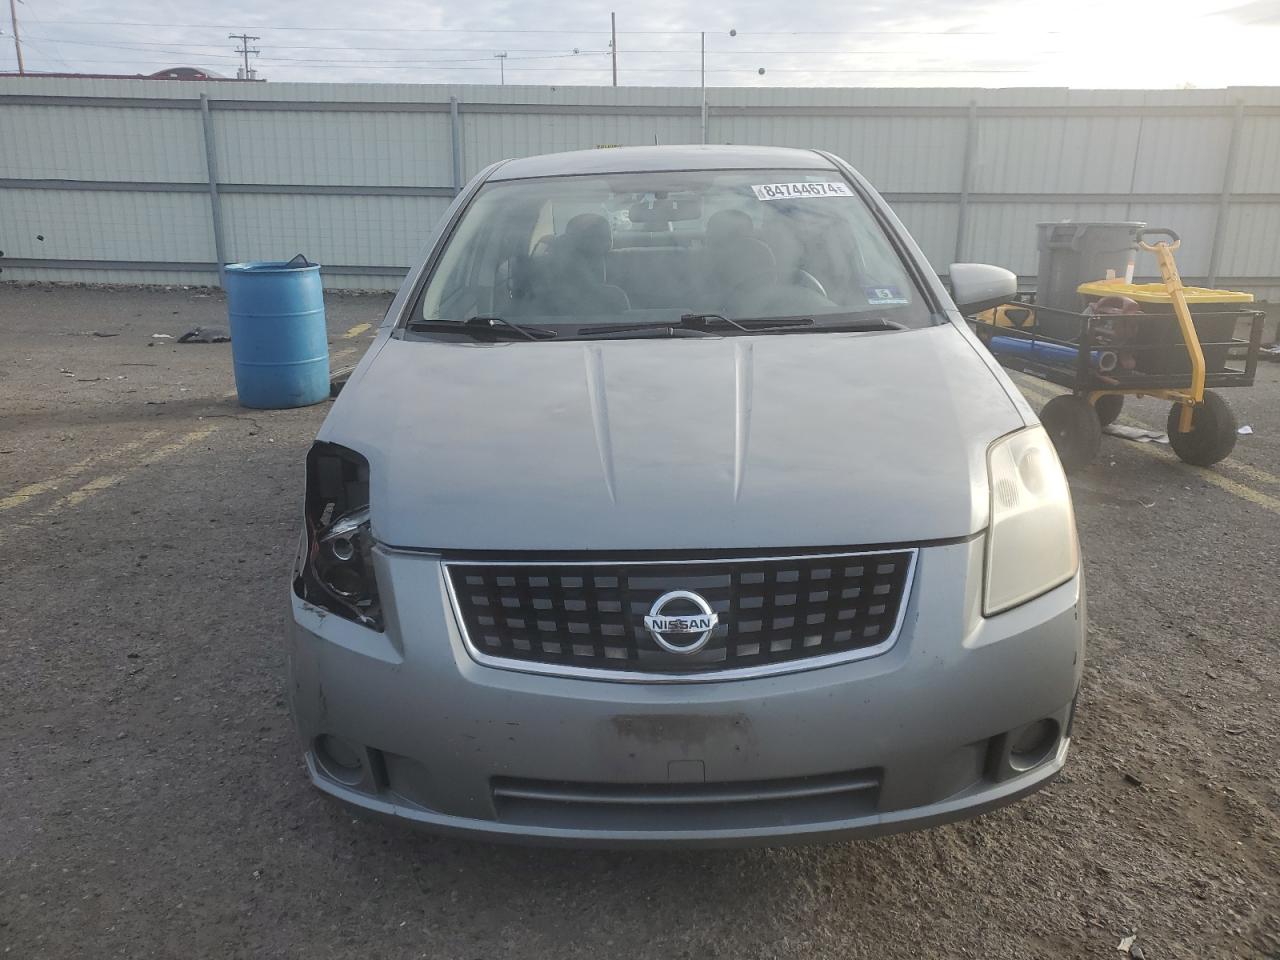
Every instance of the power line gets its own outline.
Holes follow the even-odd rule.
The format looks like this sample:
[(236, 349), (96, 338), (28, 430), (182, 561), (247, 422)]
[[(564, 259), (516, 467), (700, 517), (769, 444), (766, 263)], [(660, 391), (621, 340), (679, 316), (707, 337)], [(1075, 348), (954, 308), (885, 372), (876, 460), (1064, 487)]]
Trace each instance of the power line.
[[(770, 73), (889, 75), (954, 74), (974, 75), (997, 74), (1024, 74), (1032, 71), (1024, 68), (971, 68), (967, 67), (947, 68), (804, 68), (770, 68)], [(458, 61), (371, 61), (367, 62), (325, 62), (282, 65), (280, 69), (304, 69), (309, 66), (318, 66), (335, 69), (360, 69), (372, 71), (429, 67), (434, 70), (492, 71), (489, 65), (472, 65), (478, 61), (468, 61), (466, 65), (453, 65)], [(596, 67), (528, 67), (510, 66), (506, 68), (519, 72), (586, 73), (607, 73), (611, 69), (607, 63)], [(160, 60), (111, 58), (113, 59), (77, 59), (78, 64), (138, 64), (172, 66), (172, 61)], [(753, 67), (707, 68), (707, 73), (738, 74), (757, 74), (757, 69)], [(649, 68), (655, 73), (699, 73), (699, 67), (660, 67)], [(478, 62), (490, 65), (492, 57)], [(267, 57), (266, 62), (274, 64), (274, 60)], [(517, 58), (508, 58), (508, 64)]]
[[(277, 43), (273, 41), (273, 49), (303, 50), (441, 52), (463, 52), (492, 53), (493, 47), (458, 47), (390, 46), (314, 45)], [(123, 49), (154, 47), (179, 47), (204, 48), (212, 46), (209, 42), (191, 43), (176, 41), (158, 41), (130, 40), (126, 41), (98, 40), (80, 40), (45, 36), (40, 38), (54, 42), (90, 46), (106, 46)], [(522, 52), (562, 52), (564, 47), (503, 47), (509, 51)]]
[[(205, 52), (212, 44), (156, 41), (75, 40), (42, 35), (25, 34), (27, 39), (39, 39), (55, 43), (145, 52), (166, 52), (185, 57), (190, 51), (170, 48), (184, 47), (204, 56), (214, 56), (225, 59), (240, 59), (240, 54)], [(841, 49), (820, 49), (802, 48), (759, 50), (734, 47), (716, 51), (721, 56), (878, 56), (911, 55), (938, 56), (940, 50), (847, 48)], [(445, 52), (491, 56), (493, 47), (347, 46), (279, 44), (273, 43), (273, 49), (372, 52), (415, 52), (424, 53)], [(628, 55), (695, 55), (698, 48), (640, 48), (627, 50)], [(567, 56), (563, 47), (503, 47), (509, 53), (555, 53)], [(269, 55), (263, 59), (270, 61), (313, 59), (309, 58), (288, 58)], [(599, 50), (581, 50), (579, 55), (608, 54), (609, 49)], [(1063, 52), (1059, 50), (1035, 51), (1039, 54)]]
[[(272, 23), (263, 25), (275, 31), (321, 32), (428, 33), (517, 34), (556, 34), (568, 36), (587, 35), (610, 36), (609, 30), (573, 30), (545, 28), (517, 28), (497, 29), (457, 27), (453, 28), (361, 27), (330, 27), (283, 25)], [(742, 36), (820, 36), (828, 37), (849, 36), (1009, 36), (1017, 32), (1008, 30), (878, 30), (842, 31), (828, 30), (824, 31), (739, 31)], [(144, 26), (195, 29), (227, 29), (228, 24), (202, 24), (129, 21), (50, 20), (45, 23), (84, 26)], [(632, 36), (697, 36), (701, 30), (636, 30), (626, 32)], [(1060, 35), (1068, 31), (1029, 29), (1022, 32), (1037, 35)]]
[[(47, 53), (45, 48), (32, 43), (32, 39), (43, 39), (28, 33), (25, 38), (28, 46), (32, 49), (45, 55), (50, 59), (59, 61), (67, 71), (73, 70), (57, 48), (57, 41), (50, 38), (51, 46)], [(43, 28), (46, 24), (28, 8), (25, 15), (28, 21), (36, 23)]]
[[(483, 54), (477, 57), (443, 58), (439, 59), (396, 59), (373, 61), (362, 58), (353, 59), (299, 58), (270, 56), (260, 57), (261, 61), (272, 64), (287, 63), (321, 66), (349, 64), (364, 66), (379, 66), (385, 64), (419, 65), (490, 62), (494, 55), (492, 51), (473, 51)], [(547, 55), (506, 58), (513, 61), (572, 59), (578, 57), (606, 56), (608, 51), (580, 51), (576, 53), (561, 52)], [(194, 51), (200, 59), (237, 60), (241, 59), (241, 50), (234, 54)], [(192, 55), (193, 51), (167, 50), (163, 48), (152, 48), (138, 51), (147, 54), (171, 53), (177, 56), (187, 57)], [(122, 58), (107, 60), (81, 59), (81, 62), (169, 62), (165, 61), (146, 61), (136, 58)], [(104, 42), (90, 45), (110, 49), (129, 51), (134, 48)], [(51, 37), (38, 37), (37, 39), (53, 41)]]

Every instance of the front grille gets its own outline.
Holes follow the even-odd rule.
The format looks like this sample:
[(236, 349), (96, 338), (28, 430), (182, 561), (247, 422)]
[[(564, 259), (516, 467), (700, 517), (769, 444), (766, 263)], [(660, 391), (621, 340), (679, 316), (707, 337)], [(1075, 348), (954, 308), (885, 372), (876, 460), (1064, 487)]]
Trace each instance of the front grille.
[[(717, 679), (729, 672), (769, 673), (873, 655), (892, 645), (909, 592), (917, 551), (908, 549), (894, 551), (739, 559), (565, 563), (445, 562), (449, 589), (471, 653), (482, 662), (518, 669), (622, 679), (650, 676), (673, 679)], [(703, 598), (719, 619), (702, 647), (692, 654), (663, 649), (643, 622), (658, 599), (673, 591), (690, 591)], [(682, 600), (661, 610), (668, 617), (698, 612)]]
[(634, 784), (597, 784), (496, 778), (490, 783), (497, 817), (504, 823), (564, 829), (662, 831), (765, 828), (837, 821), (873, 814), (877, 808), (882, 771), (873, 769), (846, 773), (751, 782)]

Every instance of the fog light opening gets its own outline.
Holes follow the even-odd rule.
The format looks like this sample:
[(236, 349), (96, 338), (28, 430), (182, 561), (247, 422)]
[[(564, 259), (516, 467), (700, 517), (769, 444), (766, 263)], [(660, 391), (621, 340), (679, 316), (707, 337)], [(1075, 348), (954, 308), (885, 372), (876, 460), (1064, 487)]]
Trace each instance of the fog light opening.
[(364, 764), (361, 750), (342, 738), (330, 735), (323, 735), (315, 739), (314, 752), (318, 764), (324, 773), (332, 779), (349, 786), (359, 785), (364, 780)]
[(1043, 719), (1027, 725), (1015, 731), (1011, 736), (1008, 763), (1016, 771), (1027, 771), (1041, 764), (1051, 756), (1057, 747), (1059, 726), (1055, 719)]

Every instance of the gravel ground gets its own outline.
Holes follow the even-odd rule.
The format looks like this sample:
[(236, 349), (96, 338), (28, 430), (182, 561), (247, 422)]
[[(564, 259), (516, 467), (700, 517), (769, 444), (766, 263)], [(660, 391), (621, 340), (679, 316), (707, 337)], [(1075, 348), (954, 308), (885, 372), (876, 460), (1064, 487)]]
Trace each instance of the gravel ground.
[[(1090, 586), (1090, 655), (1067, 773), (1043, 793), (980, 819), (916, 834), (822, 847), (643, 855), (502, 847), (441, 839), (354, 817), (307, 785), (284, 704), (282, 636), (305, 453), (327, 406), (280, 412), (242, 411), (233, 400), (228, 345), (180, 345), (151, 336), (226, 321), (220, 296), (197, 290), (56, 289), (0, 285), (0, 549), (9, 557), (0, 576), (7, 610), (0, 633), (0, 951), (16, 958), (368, 957), (907, 958), (1111, 958), (1129, 933), (1149, 958), (1280, 958), (1280, 702), (1280, 365), (1263, 365), (1257, 388), (1229, 395), (1242, 421), (1254, 427), (1229, 463), (1211, 471), (1182, 466), (1165, 448), (1106, 438), (1101, 461), (1073, 479)], [(388, 298), (343, 296), (328, 300), (334, 351), (354, 359), (369, 339), (354, 326), (380, 319)], [(1162, 426), (1165, 406), (1147, 400), (1125, 408), (1132, 421)], [(1027, 393), (1037, 407), (1049, 393), (1042, 383)]]

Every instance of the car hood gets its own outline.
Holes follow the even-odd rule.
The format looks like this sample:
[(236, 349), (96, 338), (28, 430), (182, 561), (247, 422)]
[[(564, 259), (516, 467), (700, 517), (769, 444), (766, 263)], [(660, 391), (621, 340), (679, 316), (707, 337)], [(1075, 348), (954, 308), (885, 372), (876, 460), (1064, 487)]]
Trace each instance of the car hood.
[(778, 549), (882, 544), (964, 537), (986, 528), (988, 511), (986, 449), (992, 440), (1025, 425), (1016, 407), (965, 335), (947, 324), (914, 331), (487, 344), (389, 339), (339, 397), (320, 437), (363, 452), (369, 461), (373, 536), (388, 545), (430, 549), (573, 551)]

